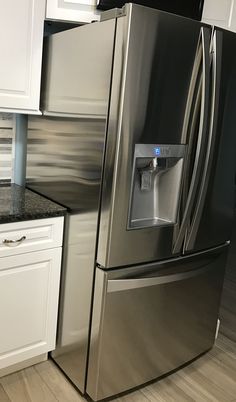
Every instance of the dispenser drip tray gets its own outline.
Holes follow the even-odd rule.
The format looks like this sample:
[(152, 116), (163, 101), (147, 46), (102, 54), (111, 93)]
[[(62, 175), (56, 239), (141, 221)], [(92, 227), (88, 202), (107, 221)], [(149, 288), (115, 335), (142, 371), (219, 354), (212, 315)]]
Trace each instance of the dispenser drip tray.
[(163, 219), (156, 217), (158, 218), (146, 219), (138, 219), (131, 221), (130, 229), (135, 228), (133, 229), (140, 228), (150, 227), (157, 226), (162, 226), (173, 225), (176, 223), (165, 219)]

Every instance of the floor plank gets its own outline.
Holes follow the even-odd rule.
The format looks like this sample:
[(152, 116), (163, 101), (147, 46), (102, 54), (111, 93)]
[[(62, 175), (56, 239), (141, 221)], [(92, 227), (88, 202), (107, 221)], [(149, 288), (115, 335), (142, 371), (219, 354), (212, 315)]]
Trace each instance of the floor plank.
[(150, 399), (146, 396), (140, 391), (136, 391), (122, 397), (116, 398), (113, 400), (116, 402), (150, 402)]
[(65, 377), (59, 369), (55, 366), (53, 362), (49, 360), (49, 361), (39, 364), (35, 366), (36, 371), (44, 382), (46, 383), (56, 398), (60, 402), (82, 402), (85, 400), (80, 395)]
[(5, 391), (1, 384), (0, 385), (0, 402), (11, 402), (11, 401)]
[(0, 383), (11, 402), (58, 402), (49, 388), (41, 378), (33, 366), (18, 372), (7, 376), (0, 379)]
[(169, 401), (167, 402), (192, 402), (196, 399), (192, 399), (192, 395), (188, 395), (179, 385), (176, 381), (176, 377), (174, 375), (159, 381), (141, 390), (141, 392), (148, 397), (151, 402), (154, 402), (158, 401), (163, 402)]
[(210, 380), (210, 378), (204, 375), (199, 371), (196, 368), (192, 367), (192, 369), (187, 371), (181, 372), (181, 371), (176, 375), (179, 379), (179, 384), (185, 392), (189, 395), (191, 395), (194, 401), (205, 402), (210, 401), (219, 402), (219, 401), (223, 402), (227, 402), (232, 400), (232, 396), (226, 390), (215, 384)]
[(220, 329), (221, 333), (228, 337), (230, 339), (236, 342), (236, 282), (229, 280), (226, 273), (226, 278), (224, 284), (223, 292), (222, 297), (220, 313), (221, 321), (221, 327)]
[(224, 352), (231, 355), (234, 359), (236, 356), (236, 342), (233, 341), (226, 337), (221, 333), (220, 333), (218, 338), (217, 339), (216, 344), (219, 349), (220, 349)]
[(223, 390), (227, 390), (227, 394), (229, 395), (230, 400), (234, 400), (236, 393), (236, 378), (235, 373), (233, 379), (232, 371), (229, 367), (223, 368), (219, 361), (217, 361), (212, 357), (210, 352), (203, 357), (197, 360), (194, 364), (194, 368), (204, 375), (206, 378), (210, 378), (212, 383), (213, 387), (219, 387)]

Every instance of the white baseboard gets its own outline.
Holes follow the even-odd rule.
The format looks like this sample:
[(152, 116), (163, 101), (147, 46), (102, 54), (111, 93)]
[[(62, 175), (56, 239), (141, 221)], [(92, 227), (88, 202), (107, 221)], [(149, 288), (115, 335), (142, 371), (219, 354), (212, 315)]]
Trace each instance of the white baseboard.
[(7, 367), (2, 369), (0, 369), (0, 377), (2, 377), (13, 373), (31, 366), (42, 362), (47, 360), (48, 358), (48, 353), (45, 353), (38, 356), (34, 357), (30, 359), (25, 360), (21, 362)]

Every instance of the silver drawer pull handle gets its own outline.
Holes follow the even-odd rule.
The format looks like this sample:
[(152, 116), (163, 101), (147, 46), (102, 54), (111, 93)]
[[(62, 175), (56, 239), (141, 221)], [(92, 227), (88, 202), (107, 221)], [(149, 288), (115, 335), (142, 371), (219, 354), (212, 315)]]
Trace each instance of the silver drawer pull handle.
[(21, 237), (20, 239), (16, 240), (8, 240), (6, 239), (2, 241), (3, 244), (9, 247), (14, 247), (19, 246), (25, 239), (26, 241), (26, 236)]

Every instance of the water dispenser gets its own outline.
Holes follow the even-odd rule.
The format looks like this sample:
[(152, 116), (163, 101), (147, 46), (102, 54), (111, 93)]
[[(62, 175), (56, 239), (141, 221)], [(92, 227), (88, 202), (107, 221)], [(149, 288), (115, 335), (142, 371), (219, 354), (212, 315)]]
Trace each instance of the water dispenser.
[(130, 203), (128, 225), (128, 229), (131, 229), (155, 226), (174, 225), (176, 222), (179, 202), (185, 152), (186, 145), (165, 145), (143, 144), (136, 144), (134, 155), (132, 181), (132, 189)]

